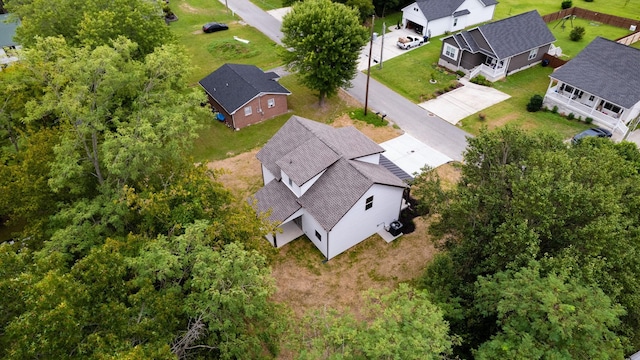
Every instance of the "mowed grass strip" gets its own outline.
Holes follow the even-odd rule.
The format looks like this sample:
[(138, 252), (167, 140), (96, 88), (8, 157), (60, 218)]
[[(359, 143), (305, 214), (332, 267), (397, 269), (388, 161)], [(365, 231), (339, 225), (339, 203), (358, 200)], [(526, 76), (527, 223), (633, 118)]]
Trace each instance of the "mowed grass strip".
[(495, 88), (510, 95), (509, 99), (479, 112), (485, 116), (485, 120), (481, 120), (479, 114), (472, 115), (460, 121), (458, 125), (464, 130), (473, 134), (478, 134), (483, 127), (493, 129), (508, 124), (512, 124), (527, 130), (558, 133), (564, 138), (568, 138), (591, 126), (576, 120), (569, 120), (551, 112), (540, 111), (532, 113), (526, 111), (526, 106), (532, 96), (536, 94), (544, 96), (549, 84), (549, 75), (553, 70), (548, 67), (536, 66), (510, 76), (504, 80), (494, 83)]
[[(575, 56), (594, 39), (599, 36), (611, 40), (615, 40), (631, 33), (629, 30), (579, 18), (571, 20), (564, 21), (564, 30), (562, 27), (562, 20), (555, 21), (548, 24), (549, 28), (557, 40), (553, 45), (561, 47), (563, 53), (563, 57), (571, 58)], [(569, 37), (572, 29), (579, 26), (585, 29), (584, 37), (579, 41), (572, 41)]]

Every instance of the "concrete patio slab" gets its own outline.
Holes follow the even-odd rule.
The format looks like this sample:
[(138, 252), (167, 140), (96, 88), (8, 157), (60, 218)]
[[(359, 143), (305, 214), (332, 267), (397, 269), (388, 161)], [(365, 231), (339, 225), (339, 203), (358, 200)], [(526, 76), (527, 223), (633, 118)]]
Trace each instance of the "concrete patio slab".
[(394, 163), (403, 170), (409, 174), (419, 173), (424, 166), (427, 165), (434, 168), (454, 160), (431, 147), (421, 142), (407, 133), (380, 144), (385, 150), (384, 156)]
[(505, 100), (511, 96), (493, 88), (482, 86), (472, 83), (465, 79), (459, 79), (464, 86), (444, 94), (435, 99), (419, 104), (423, 108), (435, 114), (441, 118), (454, 125), (464, 118)]

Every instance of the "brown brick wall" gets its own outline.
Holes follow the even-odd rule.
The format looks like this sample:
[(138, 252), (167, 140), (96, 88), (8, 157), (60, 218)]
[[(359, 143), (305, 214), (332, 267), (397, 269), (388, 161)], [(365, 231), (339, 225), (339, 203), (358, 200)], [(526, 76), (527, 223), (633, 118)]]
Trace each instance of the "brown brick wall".
[[(255, 99), (241, 107), (234, 115), (234, 124), (236, 128), (242, 128), (285, 113), (288, 111), (287, 100), (287, 96), (280, 94), (275, 95), (273, 94), (268, 94)], [(246, 117), (243, 109), (250, 105), (252, 109), (252, 114)], [(271, 98), (275, 99), (275, 106), (271, 108), (268, 108), (268, 99)]]

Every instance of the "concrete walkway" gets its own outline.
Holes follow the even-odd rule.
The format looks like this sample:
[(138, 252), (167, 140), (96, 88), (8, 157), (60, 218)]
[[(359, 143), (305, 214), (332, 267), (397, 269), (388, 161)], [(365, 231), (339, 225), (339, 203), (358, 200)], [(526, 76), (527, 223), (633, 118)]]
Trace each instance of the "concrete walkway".
[(493, 88), (474, 84), (463, 78), (459, 80), (464, 86), (443, 94), (435, 99), (424, 102), (418, 105), (421, 107), (454, 125), (466, 117), (483, 110), (493, 105), (510, 98), (511, 96)]

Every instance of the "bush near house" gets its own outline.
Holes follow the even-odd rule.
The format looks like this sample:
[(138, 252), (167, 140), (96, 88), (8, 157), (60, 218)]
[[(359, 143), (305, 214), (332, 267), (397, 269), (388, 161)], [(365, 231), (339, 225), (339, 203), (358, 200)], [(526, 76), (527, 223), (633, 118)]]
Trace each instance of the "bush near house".
[(572, 7), (572, 1), (570, 0), (564, 0), (563, 2), (562, 0), (561, 7), (563, 9), (568, 9)]
[(542, 107), (543, 101), (543, 97), (540, 95), (535, 94), (531, 97), (529, 102), (526, 107), (528, 112), (535, 112), (539, 111)]

